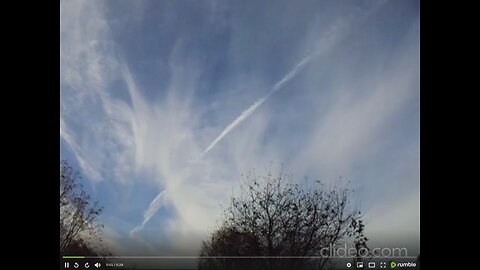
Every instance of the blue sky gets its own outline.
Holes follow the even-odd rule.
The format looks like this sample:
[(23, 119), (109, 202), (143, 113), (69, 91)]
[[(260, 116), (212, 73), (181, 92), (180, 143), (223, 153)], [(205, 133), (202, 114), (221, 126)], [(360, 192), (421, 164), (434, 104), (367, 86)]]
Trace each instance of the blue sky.
[[(137, 253), (142, 254), (196, 254), (202, 239), (213, 230), (221, 216), (221, 207), (238, 189), (240, 176), (251, 171), (263, 172), (271, 165), (277, 172), (281, 165), (299, 181), (306, 177), (331, 183), (340, 177), (351, 182), (355, 190), (353, 203), (363, 209), (367, 223), (367, 233), (373, 244), (393, 243), (398, 246), (410, 245), (413, 251), (418, 250), (419, 238), (419, 2), (414, 0), (392, 1), (119, 1), (61, 1), (61, 20), (60, 25), (61, 105), (60, 134), (61, 156), (81, 171), (85, 187), (105, 208), (100, 220), (105, 226), (105, 242), (117, 254)], [(271, 90), (281, 81), (281, 88)]]

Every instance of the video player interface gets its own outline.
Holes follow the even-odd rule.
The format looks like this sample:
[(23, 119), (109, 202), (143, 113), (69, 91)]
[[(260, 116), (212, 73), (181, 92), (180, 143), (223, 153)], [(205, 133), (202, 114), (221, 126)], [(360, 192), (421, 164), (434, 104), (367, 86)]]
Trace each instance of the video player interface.
[(60, 269), (420, 269), (419, 58), (419, 0), (273, 1), (218, 1), (108, 0), (94, 1), (73, 0), (60, 2)]

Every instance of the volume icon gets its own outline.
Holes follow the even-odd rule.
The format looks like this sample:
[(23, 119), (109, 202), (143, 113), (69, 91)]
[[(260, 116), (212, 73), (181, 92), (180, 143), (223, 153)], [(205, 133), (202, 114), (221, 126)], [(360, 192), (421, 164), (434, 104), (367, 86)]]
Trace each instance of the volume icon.
[(101, 264), (97, 262), (98, 263), (96, 263), (93, 265), (97, 268), (100, 268)]

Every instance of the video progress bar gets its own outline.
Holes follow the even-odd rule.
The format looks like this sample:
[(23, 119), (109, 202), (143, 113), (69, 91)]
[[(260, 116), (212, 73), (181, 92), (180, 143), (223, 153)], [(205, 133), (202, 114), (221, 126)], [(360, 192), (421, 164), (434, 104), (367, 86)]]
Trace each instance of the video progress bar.
[[(142, 259), (202, 259), (206, 259), (210, 258), (215, 259), (215, 258), (222, 259), (263, 259), (267, 258), (278, 259), (305, 259), (309, 258), (316, 259), (326, 259), (324, 258), (333, 259), (353, 259), (358, 257), (334, 257), (310, 256), (103, 256), (63, 256), (64, 259), (73, 259), (71, 258), (80, 259)], [(387, 257), (379, 257), (363, 258), (366, 259), (416, 259), (416, 256), (391, 256)]]

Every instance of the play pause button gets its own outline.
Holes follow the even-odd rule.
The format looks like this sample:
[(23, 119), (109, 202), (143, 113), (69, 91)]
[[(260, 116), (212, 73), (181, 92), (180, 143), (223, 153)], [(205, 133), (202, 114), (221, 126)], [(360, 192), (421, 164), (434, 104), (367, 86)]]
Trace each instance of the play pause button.
[(65, 262), (64, 264), (64, 268), (67, 269), (69, 268), (69, 262)]

